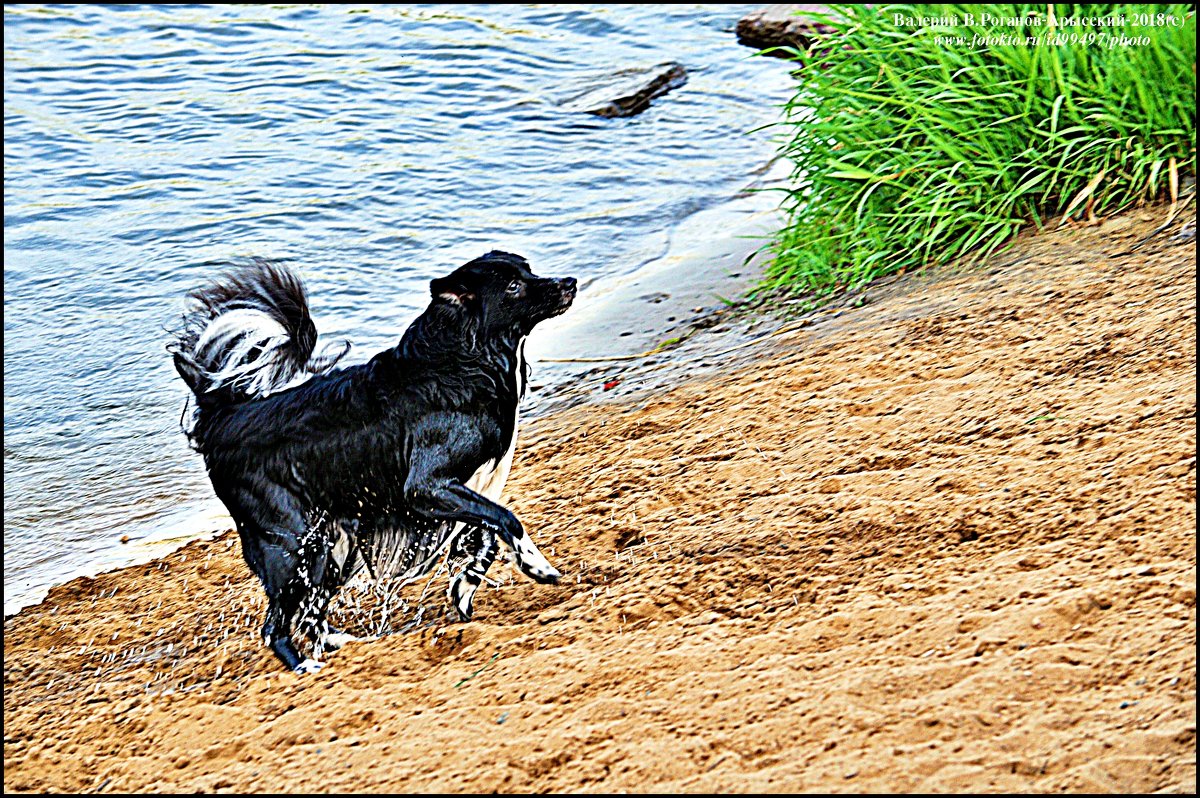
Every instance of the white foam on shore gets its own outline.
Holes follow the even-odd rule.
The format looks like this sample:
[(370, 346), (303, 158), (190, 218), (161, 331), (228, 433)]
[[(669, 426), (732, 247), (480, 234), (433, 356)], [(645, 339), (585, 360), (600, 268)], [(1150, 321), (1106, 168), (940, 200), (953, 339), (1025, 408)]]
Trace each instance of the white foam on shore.
[[(112, 541), (99, 541), (91, 561), (51, 577), (36, 568), (24, 576), (4, 579), (4, 616), (8, 617), (27, 607), (42, 603), (52, 588), (80, 577), (92, 577), (105, 572), (147, 563), (167, 555), (190, 542), (212, 538), (224, 531), (234, 528), (232, 520), (218, 500), (213, 496), (198, 505), (192, 502), (186, 507), (157, 517), (152, 523), (145, 523), (136, 528), (103, 533)], [(130, 535), (128, 543), (120, 543), (117, 533)]]
[(664, 255), (627, 274), (601, 279), (581, 288), (571, 310), (538, 326), (529, 338), (525, 353), (534, 367), (532, 382), (548, 387), (597, 364), (564, 364), (551, 361), (582, 358), (625, 357), (643, 353), (663, 343), (671, 329), (685, 325), (688, 320), (724, 306), (722, 300), (737, 301), (762, 277), (763, 258), (755, 255), (784, 222), (778, 207), (780, 194), (770, 189), (788, 177), (786, 164), (777, 161), (752, 187), (756, 189), (689, 216), (672, 230)]

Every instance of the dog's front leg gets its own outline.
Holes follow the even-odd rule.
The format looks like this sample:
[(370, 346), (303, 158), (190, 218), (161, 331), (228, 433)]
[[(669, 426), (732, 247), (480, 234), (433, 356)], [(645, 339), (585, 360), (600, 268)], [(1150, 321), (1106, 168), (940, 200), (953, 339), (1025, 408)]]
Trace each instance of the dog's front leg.
[(405, 487), (406, 498), (411, 507), (419, 513), (441, 520), (461, 521), (495, 534), (514, 551), (518, 565), (525, 574), (539, 583), (556, 584), (561, 575), (545, 558), (524, 530), (517, 518), (510, 511), (459, 483), (446, 478), (434, 478), (410, 474)]
[(463, 621), (470, 620), (473, 614), (473, 599), (488, 570), (496, 558), (498, 551), (496, 534), (480, 526), (463, 533), (470, 541), (465, 547), (472, 560), (457, 574), (452, 578), (448, 591), (448, 597)]
[[(436, 417), (424, 428), (415, 430), (404, 494), (407, 504), (417, 513), (440, 520), (462, 522), (496, 536), (515, 553), (518, 566), (527, 576), (541, 583), (555, 584), (561, 575), (543, 556), (511, 511), (464, 485), (461, 475), (475, 473), (481, 448), (480, 435), (476, 427), (459, 417)], [(470, 585), (468, 579), (459, 594), (473, 593), (478, 584)], [(458, 605), (460, 610), (471, 605), (469, 595), (465, 605)], [(479, 565), (490, 565), (493, 555)]]

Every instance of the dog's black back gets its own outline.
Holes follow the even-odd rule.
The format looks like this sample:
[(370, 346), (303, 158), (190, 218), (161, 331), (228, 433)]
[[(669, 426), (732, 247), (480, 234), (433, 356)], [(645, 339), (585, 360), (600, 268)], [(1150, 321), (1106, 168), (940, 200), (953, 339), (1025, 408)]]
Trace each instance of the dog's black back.
[[(395, 346), (356, 366), (333, 370), (334, 357), (313, 357), (316, 339), (302, 285), (287, 270), (259, 261), (206, 290), (193, 293), (194, 310), (173, 349), (177, 368), (198, 398), (188, 435), (204, 456), (215, 491), (236, 521), (247, 562), (263, 582), (269, 601), (264, 637), (289, 668), (306, 669), (290, 638), (294, 626), (321, 644), (329, 631), (323, 615), (334, 592), (362, 567), (379, 576), (410, 577), (428, 571), (453, 536), (468, 553), (471, 563), (451, 582), (451, 597), (463, 618), (471, 615), (473, 594), (496, 555), (496, 536), (512, 548), (524, 572), (542, 582), (558, 578), (511, 513), (495, 502), (515, 444), (517, 408), (526, 380), (522, 351), (524, 338), (538, 322), (567, 309), (575, 294), (575, 280), (538, 279), (521, 257), (494, 251), (431, 283), (432, 301)], [(490, 497), (478, 487), (491, 482)]]

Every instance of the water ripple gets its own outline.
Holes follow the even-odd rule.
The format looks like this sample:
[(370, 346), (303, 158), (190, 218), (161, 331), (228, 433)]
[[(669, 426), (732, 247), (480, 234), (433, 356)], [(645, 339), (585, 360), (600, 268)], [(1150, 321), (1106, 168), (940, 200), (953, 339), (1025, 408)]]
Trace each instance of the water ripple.
[[(496, 245), (519, 249), (546, 273), (568, 268), (584, 282), (619, 274), (656, 255), (675, 222), (740, 190), (773, 149), (767, 137), (746, 132), (770, 121), (791, 87), (779, 64), (751, 59), (729, 31), (749, 6), (388, 5), (371, 7), (232, 5), (62, 5), (5, 7), (5, 611), (66, 576), (121, 562), (120, 535), (138, 540), (161, 537), (164, 517), (178, 525), (181, 511), (212, 514), (213, 500), (202, 466), (177, 429), (185, 391), (165, 355), (166, 330), (177, 321), (184, 293), (209, 275), (213, 261), (252, 254), (283, 258), (303, 270), (322, 335), (352, 338), (359, 361), (392, 342), (426, 300), (429, 278)], [(624, 68), (672, 60), (686, 64), (689, 82), (632, 119), (608, 120), (564, 110), (557, 99), (567, 89)]]

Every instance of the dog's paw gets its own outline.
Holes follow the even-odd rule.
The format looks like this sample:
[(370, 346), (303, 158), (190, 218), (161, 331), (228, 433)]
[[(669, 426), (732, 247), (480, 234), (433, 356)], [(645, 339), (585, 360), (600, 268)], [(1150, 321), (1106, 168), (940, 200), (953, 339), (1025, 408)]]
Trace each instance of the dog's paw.
[(561, 577), (561, 573), (549, 565), (548, 570), (522, 567), (522, 571), (537, 582), (543, 584), (557, 584)]
[(464, 605), (455, 602), (455, 610), (460, 621), (465, 622), (471, 621), (473, 617), (473, 607), (469, 601)]
[(462, 621), (470, 621), (473, 616), (473, 599), (481, 580), (474, 574), (464, 571), (452, 581), (449, 591), (449, 598)]
[(523, 573), (532, 579), (543, 584), (557, 584), (562, 574), (549, 563), (527, 534), (516, 540), (513, 549), (518, 566)]
[(296, 665), (294, 672), (298, 674), (304, 674), (315, 673), (323, 667), (324, 663), (310, 658), (306, 658)]
[(332, 632), (322, 637), (321, 642), (321, 648), (326, 653), (330, 653), (338, 650), (343, 647), (346, 643), (355, 642), (361, 642), (367, 639), (347, 633), (338, 631), (340, 632)]

